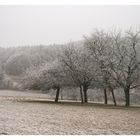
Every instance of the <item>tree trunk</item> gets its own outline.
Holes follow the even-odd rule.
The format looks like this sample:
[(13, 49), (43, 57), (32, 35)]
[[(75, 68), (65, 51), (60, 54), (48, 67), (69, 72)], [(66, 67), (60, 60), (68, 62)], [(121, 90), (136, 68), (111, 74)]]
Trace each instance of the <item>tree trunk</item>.
[(114, 93), (114, 90), (112, 89), (110, 89), (111, 91), (114, 104), (115, 107), (117, 105)]
[(83, 86), (84, 99), (84, 102), (87, 103), (88, 102), (87, 95), (87, 90), (88, 90), (87, 86)]
[(130, 106), (130, 86), (129, 86), (124, 89), (125, 95), (125, 102), (126, 100), (125, 106)]
[(104, 88), (104, 103), (107, 104), (107, 95), (106, 88)]
[(55, 103), (56, 102), (58, 102), (60, 90), (60, 88), (57, 88), (56, 93)]
[(81, 103), (85, 102), (83, 100), (83, 99), (82, 86), (80, 86), (80, 91), (81, 99)]

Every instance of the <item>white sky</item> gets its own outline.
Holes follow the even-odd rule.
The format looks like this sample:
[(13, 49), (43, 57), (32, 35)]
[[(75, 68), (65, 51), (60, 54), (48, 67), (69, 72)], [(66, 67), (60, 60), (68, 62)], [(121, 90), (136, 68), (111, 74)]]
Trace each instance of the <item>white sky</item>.
[(108, 30), (115, 27), (125, 29), (129, 28), (130, 26), (134, 27), (140, 27), (140, 6), (0, 6), (0, 46), (3, 47), (14, 46), (31, 45), (35, 45), (44, 44), (44, 45), (56, 43), (56, 44), (65, 43), (70, 41), (74, 41), (82, 39), (82, 36), (86, 34), (87, 35), (91, 33), (95, 28)]

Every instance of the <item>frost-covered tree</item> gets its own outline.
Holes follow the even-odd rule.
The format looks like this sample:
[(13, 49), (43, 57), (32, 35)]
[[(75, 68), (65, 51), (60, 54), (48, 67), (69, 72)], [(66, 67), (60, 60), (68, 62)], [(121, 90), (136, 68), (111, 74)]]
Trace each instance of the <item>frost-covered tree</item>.
[(55, 102), (58, 102), (60, 91), (60, 89), (66, 87), (71, 86), (71, 84), (70, 80), (66, 75), (60, 65), (58, 61), (57, 60), (52, 63), (46, 63), (45, 65), (35, 68), (36, 67), (30, 68), (25, 72), (22, 83), (25, 88), (30, 89), (48, 90), (52, 89), (56, 90), (56, 95)]
[(104, 94), (105, 104), (107, 104), (107, 89), (109, 89), (111, 91), (114, 103), (115, 106), (116, 104), (116, 102), (114, 94), (114, 90), (116, 87), (117, 86), (114, 80), (113, 80), (109, 71), (110, 71), (109, 60), (112, 59), (112, 40), (111, 36), (103, 31), (96, 31), (89, 37), (85, 37), (84, 36), (85, 40), (84, 44), (87, 49), (90, 56), (92, 57), (93, 61), (92, 65), (95, 65), (96, 62), (96, 67), (98, 70), (96, 75), (96, 79), (98, 84), (96, 85), (98, 89), (99, 88), (100, 88), (104, 90)]
[(67, 76), (71, 78), (74, 84), (78, 87), (79, 87), (80, 91), (81, 98), (81, 102), (88, 102), (87, 92), (90, 86), (92, 81), (93, 81), (95, 73), (96, 73), (95, 70), (96, 72), (95, 66), (91, 65), (91, 61), (90, 57), (84, 48), (85, 47), (78, 47), (73, 44), (74, 43), (69, 43), (62, 51), (62, 53), (60, 57), (60, 61)]
[(111, 60), (110, 58), (110, 65), (112, 76), (112, 77), (117, 83), (121, 88), (123, 88), (125, 95), (126, 104), (124, 105), (129, 106), (130, 104), (130, 89), (136, 88), (136, 87), (140, 86), (140, 83), (138, 83), (140, 67), (140, 32), (138, 31), (135, 32), (131, 30), (128, 31), (124, 33), (126, 34), (122, 35), (120, 32), (116, 34), (113, 34), (113, 38), (112, 36), (114, 42), (113, 43), (114, 47), (113, 52), (113, 56)]

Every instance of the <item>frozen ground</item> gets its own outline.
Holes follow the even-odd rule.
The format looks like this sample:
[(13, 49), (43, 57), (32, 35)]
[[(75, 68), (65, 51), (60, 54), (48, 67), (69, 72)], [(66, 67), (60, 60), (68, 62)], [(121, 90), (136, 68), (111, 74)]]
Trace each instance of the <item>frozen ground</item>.
[(140, 108), (135, 108), (131, 107), (131, 108), (118, 107), (106, 106), (94, 104), (84, 105), (83, 106), (79, 103), (61, 103), (57, 104), (50, 102), (45, 101), (48, 95), (40, 94), (36, 94), (24, 92), (1, 90), (0, 93), (0, 133), (3, 134), (17, 135), (22, 134), (26, 135), (31, 134), (35, 135), (36, 134), (41, 134), (46, 135), (50, 134), (52, 135), (57, 134), (61, 134), (65, 135), (70, 134), (83, 134), (81, 135), (88, 134), (92, 135), (99, 134), (140, 134)]

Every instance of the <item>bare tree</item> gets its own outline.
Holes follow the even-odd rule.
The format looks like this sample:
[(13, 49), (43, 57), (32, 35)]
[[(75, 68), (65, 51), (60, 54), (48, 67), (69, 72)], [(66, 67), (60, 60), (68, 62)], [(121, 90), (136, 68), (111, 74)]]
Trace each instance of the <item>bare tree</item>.
[(65, 48), (64, 48), (60, 57), (60, 60), (63, 66), (64, 71), (67, 73), (68, 77), (72, 77), (70, 78), (72, 79), (74, 84), (79, 87), (80, 91), (81, 99), (82, 104), (84, 102), (88, 102), (87, 91), (94, 77), (94, 75), (93, 70), (95, 72), (93, 65), (91, 65), (90, 57), (86, 52), (82, 46), (81, 47), (73, 46), (75, 45), (71, 43)]
[(24, 86), (24, 88), (33, 89), (48, 90), (52, 89), (56, 90), (56, 95), (55, 102), (58, 102), (60, 91), (61, 88), (68, 86), (70, 86), (71, 83), (69, 78), (66, 77), (66, 75), (62, 69), (61, 66), (57, 60), (56, 60), (52, 63), (47, 63), (43, 66), (38, 67), (34, 67), (30, 68), (25, 72), (22, 83)]
[(138, 57), (139, 57), (140, 45), (140, 38), (139, 31), (137, 32), (133, 32), (132, 30), (127, 31), (123, 37), (121, 33), (118, 33), (114, 35), (113, 34), (114, 47), (113, 52), (113, 56), (111, 60), (110, 58), (110, 66), (112, 74), (112, 78), (116, 81), (119, 86), (123, 88), (125, 95), (126, 104), (124, 105), (129, 106), (130, 104), (130, 89), (136, 88), (136, 87), (140, 86), (138, 83), (136, 83), (139, 76), (139, 72), (140, 60)]
[(110, 68), (108, 59), (109, 60), (112, 59), (112, 48), (111, 50), (112, 43), (112, 39), (110, 35), (102, 31), (96, 31), (90, 36), (92, 37), (84, 37), (85, 39), (85, 46), (88, 50), (89, 51), (89, 55), (91, 55), (93, 59), (93, 64), (94, 66), (96, 61), (96, 66), (98, 70), (97, 77), (99, 86), (101, 87), (99, 88), (103, 88), (104, 92), (104, 101), (106, 105), (107, 103), (107, 89), (109, 89), (111, 91), (114, 103), (115, 106), (116, 104), (116, 102), (114, 94), (114, 87), (115, 89), (116, 85), (111, 76), (109, 72)]
[(58, 66), (59, 61), (58, 63), (57, 61), (57, 64), (50, 68), (46, 71), (44, 71), (42, 76), (43, 76), (41, 79), (43, 78), (44, 79), (43, 81), (45, 80), (46, 85), (48, 89), (52, 89), (56, 90), (56, 95), (55, 102), (58, 102), (59, 97), (60, 93), (60, 89), (70, 85), (70, 79), (67, 79), (67, 78), (64, 72), (61, 68), (60, 65)]

